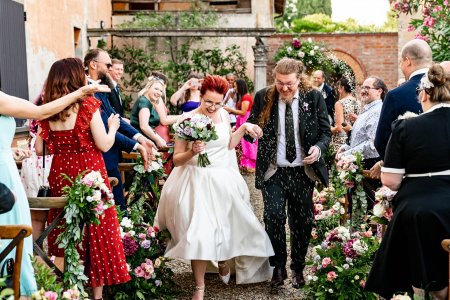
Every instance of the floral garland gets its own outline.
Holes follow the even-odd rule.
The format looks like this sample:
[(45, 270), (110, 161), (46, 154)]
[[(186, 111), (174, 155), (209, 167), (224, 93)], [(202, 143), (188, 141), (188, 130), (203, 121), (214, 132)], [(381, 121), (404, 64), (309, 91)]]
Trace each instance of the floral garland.
[[(336, 164), (337, 171), (339, 172), (340, 186), (345, 187), (351, 191), (352, 206), (351, 219), (351, 228), (359, 228), (360, 225), (365, 224), (367, 205), (367, 199), (366, 194), (363, 188), (363, 168), (362, 164), (363, 156), (360, 152), (356, 152), (353, 154), (347, 155), (343, 155)], [(345, 189), (339, 188), (342, 192)], [(341, 195), (345, 197), (345, 194)]]
[(277, 50), (274, 56), (274, 60), (276, 62), (285, 57), (296, 59), (302, 61), (306, 68), (308, 73), (318, 69), (322, 70), (327, 74), (338, 79), (340, 77), (347, 74), (347, 76), (353, 76), (353, 71), (347, 64), (338, 58), (322, 44), (315, 43), (311, 38), (302, 41), (298, 38), (294, 38), (289, 42), (287, 42)]
[(67, 200), (67, 204), (64, 209), (64, 216), (66, 223), (64, 230), (57, 238), (58, 247), (65, 249), (64, 258), (65, 256), (65, 263), (64, 282), (66, 286), (76, 286), (83, 297), (87, 296), (85, 291), (83, 285), (88, 279), (84, 273), (84, 266), (80, 259), (77, 247), (81, 248), (84, 234), (83, 225), (96, 224), (100, 224), (100, 219), (106, 209), (114, 206), (114, 202), (113, 195), (105, 184), (100, 172), (96, 171), (84, 171), (73, 181), (65, 174), (60, 174), (72, 184), (63, 187), (63, 195)]
[(335, 228), (327, 233), (326, 237), (320, 245), (314, 247), (312, 254), (307, 264), (312, 266), (312, 273), (306, 277), (307, 281), (306, 289), (308, 293), (312, 298), (320, 300), (339, 299), (343, 299), (342, 295), (339, 291), (345, 291), (345, 299), (378, 299), (375, 294), (364, 291), (364, 288), (367, 276), (372, 264), (373, 257), (379, 246), (378, 240), (373, 236), (371, 229), (361, 232), (357, 231), (352, 233), (345, 227), (340, 226)]

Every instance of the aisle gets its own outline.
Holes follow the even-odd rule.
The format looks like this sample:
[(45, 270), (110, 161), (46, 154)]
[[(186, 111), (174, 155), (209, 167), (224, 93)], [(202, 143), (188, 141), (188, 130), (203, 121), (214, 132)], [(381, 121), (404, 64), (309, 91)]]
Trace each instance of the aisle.
[[(206, 290), (205, 299), (266, 299), (307, 299), (303, 295), (302, 289), (298, 290), (292, 288), (289, 274), (284, 286), (277, 295), (270, 295), (268, 288), (269, 282), (265, 283), (242, 285), (236, 285), (233, 276), (229, 285), (224, 285), (220, 280), (217, 274), (206, 274)], [(194, 290), (194, 283), (190, 267), (182, 262), (173, 260), (170, 265), (175, 274), (174, 281), (179, 284), (183, 292), (178, 299), (190, 299)], [(263, 208), (263, 204), (261, 192), (254, 187), (254, 175), (249, 175), (244, 177), (249, 187), (251, 196), (251, 201), (258, 219), (262, 222)]]

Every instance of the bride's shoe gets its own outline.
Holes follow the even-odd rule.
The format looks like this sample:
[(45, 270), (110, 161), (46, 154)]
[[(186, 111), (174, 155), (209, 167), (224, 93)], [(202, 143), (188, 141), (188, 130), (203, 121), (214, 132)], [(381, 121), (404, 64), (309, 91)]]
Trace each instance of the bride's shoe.
[[(199, 299), (203, 299), (204, 297), (205, 290), (205, 286), (204, 285), (202, 286), (197, 286), (195, 287), (195, 291), (193, 296), (192, 299), (194, 300)], [(200, 297), (202, 298), (197, 298)]]
[[(220, 262), (218, 263), (219, 269), (219, 276), (223, 283), (228, 284), (230, 279), (231, 272), (230, 268), (226, 262)], [(228, 273), (226, 275), (222, 275), (220, 271), (224, 269), (224, 268), (228, 268)]]

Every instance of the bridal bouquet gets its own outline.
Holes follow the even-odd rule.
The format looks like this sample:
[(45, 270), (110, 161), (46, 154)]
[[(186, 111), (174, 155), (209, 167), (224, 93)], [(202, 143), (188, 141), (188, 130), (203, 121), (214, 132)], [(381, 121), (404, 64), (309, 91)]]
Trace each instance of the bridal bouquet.
[[(178, 137), (183, 140), (190, 141), (195, 141), (199, 140), (205, 142), (218, 139), (218, 138), (214, 124), (210, 118), (202, 114), (196, 114), (174, 125), (174, 129)], [(198, 155), (197, 165), (201, 167), (205, 167), (211, 164), (210, 160), (208, 158), (206, 150)]]
[(373, 215), (370, 219), (379, 224), (387, 225), (391, 219), (393, 214), (391, 202), (397, 192), (391, 190), (385, 186), (383, 186), (375, 192), (375, 199), (376, 203), (373, 208)]

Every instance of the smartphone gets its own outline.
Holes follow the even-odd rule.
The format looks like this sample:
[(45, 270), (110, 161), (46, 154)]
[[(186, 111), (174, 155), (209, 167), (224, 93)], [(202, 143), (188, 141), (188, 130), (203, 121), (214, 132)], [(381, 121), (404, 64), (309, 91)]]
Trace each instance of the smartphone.
[(168, 146), (166, 147), (174, 147), (174, 142), (169, 142), (165, 144)]

